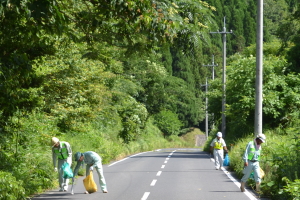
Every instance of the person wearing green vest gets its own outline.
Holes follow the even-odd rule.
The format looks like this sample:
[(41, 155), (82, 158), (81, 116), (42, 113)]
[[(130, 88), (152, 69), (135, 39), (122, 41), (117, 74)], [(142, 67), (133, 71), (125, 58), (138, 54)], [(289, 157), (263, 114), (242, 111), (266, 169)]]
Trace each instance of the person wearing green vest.
[[(61, 141), (60, 142), (58, 138), (54, 137), (52, 137), (52, 156), (54, 168), (55, 173), (56, 172), (58, 171), (59, 179), (59, 184), (60, 190), (58, 191), (68, 191), (69, 179), (64, 179), (63, 177), (63, 173), (62, 166), (66, 161), (71, 167), (72, 161), (72, 152), (70, 144), (67, 142)], [(57, 164), (58, 162), (58, 166)]]
[(259, 163), (261, 155), (261, 149), (262, 151), (261, 144), (266, 142), (266, 136), (263, 134), (258, 134), (256, 138), (248, 143), (244, 154), (243, 156), (244, 166), (245, 167), (243, 171), (244, 176), (242, 177), (241, 182), (241, 187), (240, 185), (241, 192), (245, 192), (245, 184), (248, 179), (253, 171), (254, 171), (254, 179), (256, 183), (256, 191), (260, 193), (260, 185), (261, 181), (260, 172), (260, 168)]
[[(86, 165), (86, 175), (87, 177), (90, 173), (90, 170), (92, 170), (94, 166), (98, 174), (99, 179), (99, 183), (101, 187), (103, 193), (108, 193), (107, 188), (106, 182), (104, 177), (102, 164), (102, 160), (100, 156), (100, 155), (95, 152), (91, 151), (88, 151), (83, 153), (79, 152), (76, 152), (74, 156), (75, 160), (76, 162), (77, 160), (77, 164), (74, 170), (74, 176), (76, 176), (83, 161)], [(88, 193), (87, 191), (84, 193)]]
[(220, 132), (218, 132), (216, 136), (218, 136), (211, 142), (210, 147), (210, 151), (213, 152), (215, 161), (215, 168), (216, 170), (223, 169), (224, 155), (224, 149), (226, 153), (227, 152), (228, 152), (225, 141), (224, 140), (222, 137), (222, 133)]

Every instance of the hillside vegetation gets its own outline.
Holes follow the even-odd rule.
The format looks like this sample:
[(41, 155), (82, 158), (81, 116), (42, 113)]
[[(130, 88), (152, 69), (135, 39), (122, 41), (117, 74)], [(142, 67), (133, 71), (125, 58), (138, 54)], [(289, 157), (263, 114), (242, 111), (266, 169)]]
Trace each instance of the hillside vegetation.
[[(50, 139), (55, 136), (70, 143), (74, 152), (92, 150), (100, 154), (105, 164), (137, 152), (172, 147), (194, 147), (194, 135), (199, 134), (198, 129), (191, 131), (191, 127), (197, 127), (204, 133), (205, 105), (205, 97), (208, 97), (209, 127), (208, 143), (220, 129), (221, 121), (221, 104), (222, 98), (221, 67), (215, 68), (215, 80), (209, 80), (208, 94), (203, 86), (206, 79), (211, 77), (211, 68), (202, 66), (211, 63), (212, 54), (219, 66), (222, 62), (222, 37), (218, 34), (210, 34), (211, 31), (222, 30), (225, 19), (227, 31), (232, 29), (234, 34), (228, 35), (227, 84), (226, 118), (227, 122), (226, 143), (230, 144), (231, 169), (241, 174), (241, 158), (246, 142), (253, 137), (254, 125), (255, 91), (255, 53), (256, 1), (232, 0), (210, 0), (206, 1), (184, 0), (145, 1), (133, 0), (80, 0), (76, 1), (59, 0), (19, 0), (15, 1), (3, 0), (0, 4), (0, 160), (0, 200), (23, 199), (57, 186), (57, 173), (53, 171)], [(299, 89), (300, 55), (300, 23), (300, 12), (297, 0), (265, 0), (263, 113), (264, 131), (267, 135), (262, 166), (267, 174), (262, 184), (263, 195), (276, 199), (299, 199), (299, 143), (300, 93)]]

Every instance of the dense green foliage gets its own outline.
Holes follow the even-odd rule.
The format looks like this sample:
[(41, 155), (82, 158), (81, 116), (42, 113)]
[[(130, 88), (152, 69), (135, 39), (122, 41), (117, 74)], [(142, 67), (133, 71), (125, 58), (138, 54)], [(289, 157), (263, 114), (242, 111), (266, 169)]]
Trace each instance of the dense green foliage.
[(15, 177), (10, 174), (12, 173), (4, 172), (0, 172), (0, 183), (1, 189), (0, 194), (0, 198), (4, 200), (9, 200), (20, 199), (20, 200), (25, 199), (27, 198), (24, 198), (25, 191), (23, 187), (22, 186), (22, 181), (17, 181)]
[[(202, 85), (207, 77), (211, 77), (210, 68), (200, 66), (211, 62), (211, 54), (215, 55), (216, 62), (221, 66), (222, 39), (219, 34), (208, 34), (212, 31), (222, 30), (225, 16), (227, 30), (234, 30), (227, 38), (228, 58), (227, 104), (226, 108), (228, 141), (243, 141), (236, 146), (244, 145), (243, 137), (253, 134), (255, 96), (255, 59), (256, 1), (230, 0), (209, 0), (205, 1), (185, 0), (144, 1), (134, 0), (83, 0), (75, 1), (59, 0), (20, 0), (15, 1), (3, 0), (0, 4), (0, 118), (0, 159), (7, 161), (0, 163), (0, 179), (1, 185), (9, 180), (13, 186), (1, 194), (4, 199), (21, 199), (52, 187), (57, 187), (56, 174), (52, 170), (50, 141), (51, 137), (56, 136), (71, 143), (74, 152), (92, 150), (100, 153), (105, 163), (141, 151), (152, 150), (156, 148), (190, 146), (177, 136), (182, 135), (191, 127), (202, 126), (205, 115), (205, 95)], [(296, 197), (299, 174), (299, 166), (285, 164), (298, 157), (299, 139), (297, 135), (300, 95), (299, 86), (299, 19), (300, 14), (296, 0), (265, 0), (264, 59), (264, 128), (269, 134), (270, 142), (266, 147), (268, 154), (264, 167), (266, 171), (270, 171), (264, 183), (264, 193), (279, 199)], [(209, 108), (211, 128), (209, 133), (214, 134), (220, 125), (222, 88), (221, 79), (221, 68), (216, 67), (216, 80), (209, 82)], [(239, 157), (243, 149), (235, 147), (236, 152), (232, 167), (237, 173), (241, 169)], [(282, 149), (288, 148), (292, 151), (279, 151), (276, 146), (271, 144), (275, 143)], [(282, 144), (275, 142), (279, 137)], [(294, 170), (295, 174), (287, 173)], [(286, 140), (291, 142), (284, 145)]]
[[(171, 49), (175, 40), (186, 46), (181, 50), (193, 58), (195, 51), (188, 50), (200, 48), (202, 42), (209, 42), (208, 27), (213, 24), (211, 7), (203, 2), (188, 1), (183, 2), (119, 1), (60, 1), (44, 0), (38, 1), (30, 0), (28, 1), (1, 1), (0, 6), (0, 44), (3, 51), (0, 55), (0, 133), (0, 144), (1, 160), (0, 169), (3, 173), (12, 173), (10, 179), (13, 185), (11, 189), (20, 188), (20, 194), (7, 190), (3, 195), (14, 195), (13, 199), (20, 199), (52, 187), (57, 187), (56, 173), (52, 172), (50, 138), (56, 136), (71, 143), (74, 152), (92, 150), (101, 154), (104, 163), (137, 152), (166, 147), (180, 147), (187, 144), (177, 136), (185, 124), (186, 126), (197, 125), (203, 118), (203, 110), (195, 105), (201, 105), (203, 94), (195, 88), (202, 79), (191, 77), (189, 85), (182, 78), (173, 76), (173, 61)], [(4, 174), (0, 179), (6, 183), (9, 178)], [(202, 71), (195, 67), (199, 64), (194, 60), (194, 71)], [(175, 123), (166, 129), (161, 125)], [(161, 47), (168, 47), (164, 53)], [(168, 63), (163, 61), (169, 55)]]

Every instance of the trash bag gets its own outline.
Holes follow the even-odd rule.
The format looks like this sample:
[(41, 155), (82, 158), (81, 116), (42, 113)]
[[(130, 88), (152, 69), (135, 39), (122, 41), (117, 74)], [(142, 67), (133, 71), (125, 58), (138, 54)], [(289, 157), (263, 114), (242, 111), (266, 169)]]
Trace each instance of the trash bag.
[(67, 179), (72, 178), (73, 178), (73, 174), (72, 170), (70, 166), (67, 162), (64, 162), (62, 166), (63, 174), (63, 178)]
[(90, 193), (96, 192), (97, 190), (97, 186), (93, 178), (93, 174), (91, 170), (90, 173), (84, 180), (83, 178), (83, 181), (86, 191), (88, 191)]
[(260, 168), (260, 178), (262, 179), (265, 175), (264, 170), (263, 172), (262, 168)]
[(229, 166), (230, 164), (230, 160), (228, 154), (226, 154), (225, 157), (223, 164), (223, 166)]
[[(265, 175), (264, 171), (260, 168), (259, 172), (260, 174), (259, 175), (261, 179), (262, 179)], [(255, 180), (254, 175), (254, 173), (253, 170), (249, 177), (250, 179)]]
[(250, 179), (254, 180), (254, 173), (253, 170), (249, 177), (249, 179)]

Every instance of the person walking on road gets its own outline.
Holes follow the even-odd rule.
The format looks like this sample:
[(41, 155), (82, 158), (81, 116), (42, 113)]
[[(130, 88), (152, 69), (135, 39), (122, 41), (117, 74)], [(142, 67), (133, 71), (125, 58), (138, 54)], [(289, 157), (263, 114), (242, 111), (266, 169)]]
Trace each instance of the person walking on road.
[(88, 151), (84, 153), (78, 152), (75, 153), (75, 161), (77, 161), (77, 164), (74, 170), (74, 176), (76, 176), (77, 175), (82, 162), (86, 163), (86, 175), (87, 177), (90, 173), (90, 169), (91, 167), (95, 167), (99, 177), (99, 183), (103, 192), (104, 193), (108, 193), (106, 183), (103, 172), (102, 163), (101, 157), (96, 153), (92, 151)]
[[(60, 190), (58, 191), (68, 191), (69, 179), (64, 179), (63, 177), (63, 173), (62, 166), (66, 161), (71, 167), (72, 161), (72, 152), (70, 144), (67, 142), (61, 141), (60, 142), (58, 138), (54, 137), (52, 137), (52, 156), (54, 168), (55, 173), (56, 172), (58, 171), (59, 179), (59, 184)], [(57, 159), (58, 161), (58, 167), (57, 164)]]
[(244, 176), (242, 177), (241, 182), (241, 192), (245, 192), (245, 184), (248, 179), (253, 171), (254, 171), (254, 179), (256, 183), (256, 191), (260, 193), (260, 182), (261, 184), (260, 168), (259, 163), (261, 155), (261, 149), (262, 151), (261, 144), (266, 142), (266, 136), (263, 134), (258, 134), (256, 138), (248, 143), (244, 154), (243, 156), (244, 166), (245, 167), (243, 171)]
[(222, 137), (222, 133), (220, 132), (218, 132), (216, 136), (218, 136), (211, 142), (210, 147), (210, 151), (213, 152), (215, 161), (215, 166), (216, 170), (222, 169), (224, 160), (224, 149), (226, 153), (228, 152), (225, 141), (224, 140)]

